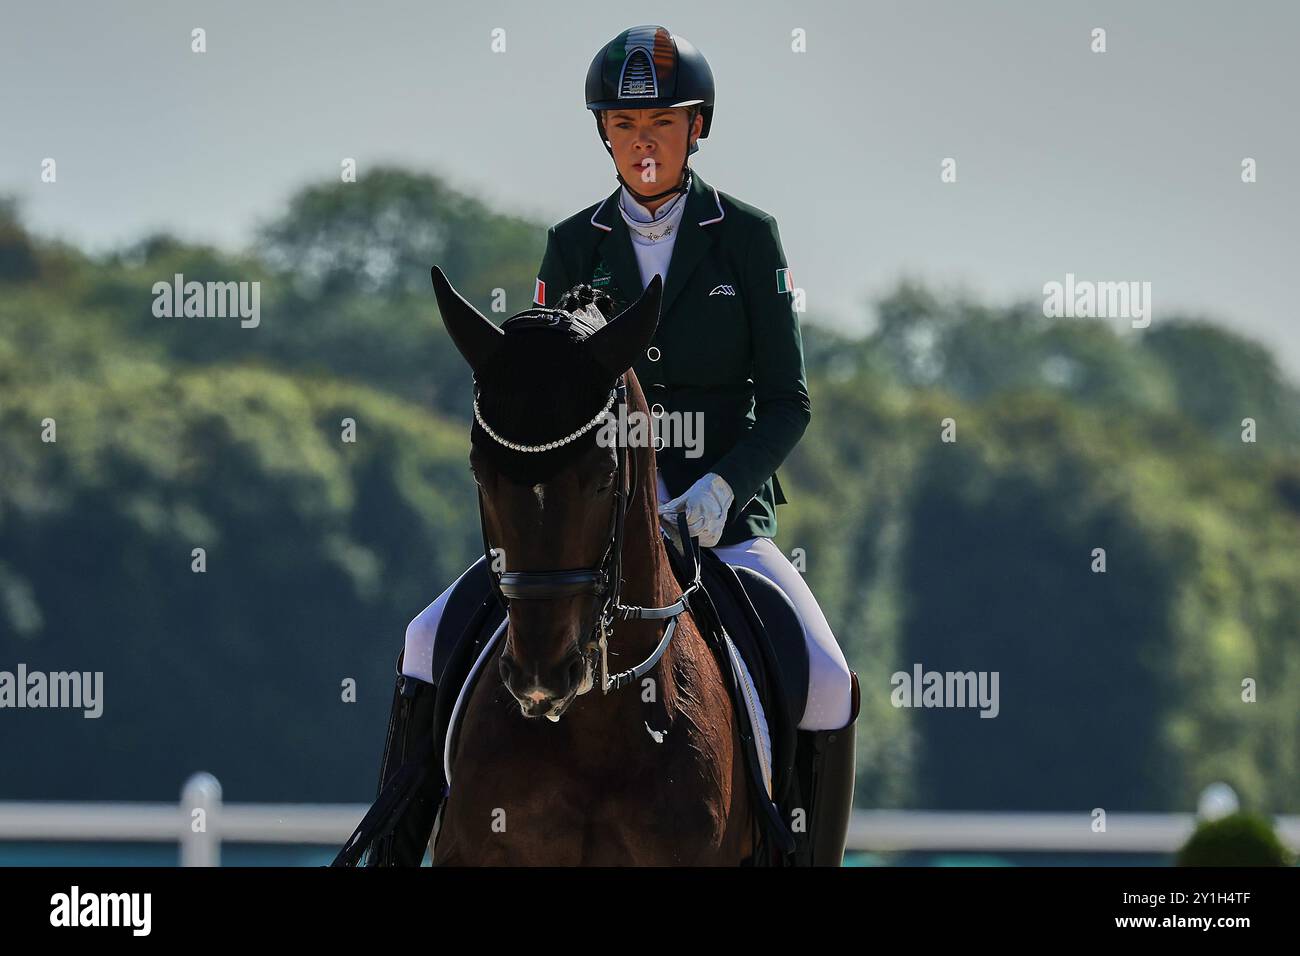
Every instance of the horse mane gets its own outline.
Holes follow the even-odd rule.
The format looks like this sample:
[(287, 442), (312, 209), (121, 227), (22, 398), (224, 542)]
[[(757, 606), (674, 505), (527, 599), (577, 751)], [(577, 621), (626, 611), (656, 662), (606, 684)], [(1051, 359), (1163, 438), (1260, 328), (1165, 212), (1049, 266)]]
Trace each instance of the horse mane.
[[(505, 334), (497, 354), (476, 375), (480, 411), (493, 430), (509, 440), (523, 444), (541, 444), (561, 438), (585, 425), (603, 406), (616, 380), (581, 347), (586, 339), (615, 315), (612, 297), (585, 284), (577, 284), (561, 297), (555, 308), (570, 315), (568, 320), (544, 327), (511, 327), (511, 321), (533, 310), (518, 314), (501, 325)], [(526, 484), (541, 483), (569, 465), (594, 446), (598, 427), (578, 440), (545, 452), (518, 452), (496, 443), (474, 422), (470, 440), (508, 479)]]

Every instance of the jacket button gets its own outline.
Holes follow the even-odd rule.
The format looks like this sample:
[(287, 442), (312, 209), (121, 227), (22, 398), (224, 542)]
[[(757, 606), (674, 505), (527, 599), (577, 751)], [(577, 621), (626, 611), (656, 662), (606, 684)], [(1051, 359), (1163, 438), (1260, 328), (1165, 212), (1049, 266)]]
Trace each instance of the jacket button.
[(650, 361), (658, 361), (661, 354), (660, 350), (655, 346), (650, 346), (647, 350), (647, 356)]
[(652, 415), (656, 418), (662, 417), (665, 411), (664, 406), (656, 402), (651, 408)]

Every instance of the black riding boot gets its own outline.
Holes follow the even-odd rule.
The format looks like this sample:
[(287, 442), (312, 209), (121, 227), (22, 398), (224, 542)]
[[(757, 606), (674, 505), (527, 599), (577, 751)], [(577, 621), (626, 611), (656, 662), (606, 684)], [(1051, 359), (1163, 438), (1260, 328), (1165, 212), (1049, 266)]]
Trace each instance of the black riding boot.
[(428, 846), (437, 811), (441, 803), (443, 782), (440, 755), (434, 753), (435, 707), (439, 700), (434, 685), (399, 673), (393, 699), (380, 772), (378, 797), (335, 860), (333, 866), (419, 867)]
[(798, 731), (798, 760), (800, 782), (808, 798), (807, 830), (798, 852), (799, 864), (807, 866), (841, 866), (852, 809), (855, 772), (855, 726), (860, 704), (857, 676), (852, 672), (852, 704), (850, 721), (840, 729), (817, 731)]
[(434, 724), (434, 711), (437, 701), (436, 687), (413, 677), (399, 677), (395, 703), (401, 712), (397, 727), (390, 730), (380, 775), (379, 792), (392, 782), (406, 761), (424, 758), (425, 771), (417, 775), (404, 799), (395, 810), (396, 820), (391, 831), (376, 842), (368, 866), (420, 866), (429, 843), (436, 813), (441, 800), (442, 779), (436, 769), (441, 765), (441, 755), (432, 753), (424, 756), (420, 747), (430, 739)]

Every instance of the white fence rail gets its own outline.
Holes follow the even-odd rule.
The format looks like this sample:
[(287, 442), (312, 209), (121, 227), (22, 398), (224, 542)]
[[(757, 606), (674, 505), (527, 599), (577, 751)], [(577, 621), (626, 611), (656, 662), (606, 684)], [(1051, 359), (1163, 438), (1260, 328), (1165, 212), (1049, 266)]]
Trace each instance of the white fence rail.
[[(856, 811), (850, 824), (848, 844), (850, 849), (882, 851), (920, 850), (1100, 852), (1109, 853), (1174, 853), (1192, 835), (1197, 819), (1192, 813), (1108, 813), (1105, 832), (1093, 832), (1088, 813), (1004, 813), (990, 812), (950, 813), (923, 811)], [(1300, 851), (1300, 816), (1275, 817), (1274, 821), (1279, 837), (1295, 851)]]
[[(131, 803), (0, 802), (0, 842), (116, 842), (179, 843), (183, 866), (217, 866), (222, 843), (341, 846), (368, 808), (359, 804), (222, 804), (220, 784), (208, 774), (197, 774), (185, 783), (180, 803)], [(1105, 832), (1093, 832), (1089, 814), (901, 811), (855, 811), (850, 826), (847, 845), (851, 851), (918, 851), (1174, 853), (1190, 835), (1197, 819), (1190, 813), (1108, 813)], [(1283, 816), (1274, 820), (1279, 836), (1295, 851), (1300, 851), (1300, 816)]]

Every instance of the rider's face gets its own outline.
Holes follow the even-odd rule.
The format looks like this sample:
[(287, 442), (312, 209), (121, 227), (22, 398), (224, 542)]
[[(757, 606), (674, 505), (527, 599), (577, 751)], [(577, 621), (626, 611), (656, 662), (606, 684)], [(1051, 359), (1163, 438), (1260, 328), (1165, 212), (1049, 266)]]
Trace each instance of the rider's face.
[(654, 194), (679, 183), (685, 163), (688, 148), (703, 129), (703, 117), (699, 115), (688, 125), (689, 109), (685, 107), (670, 108), (604, 111), (605, 130), (619, 172), (639, 193)]

